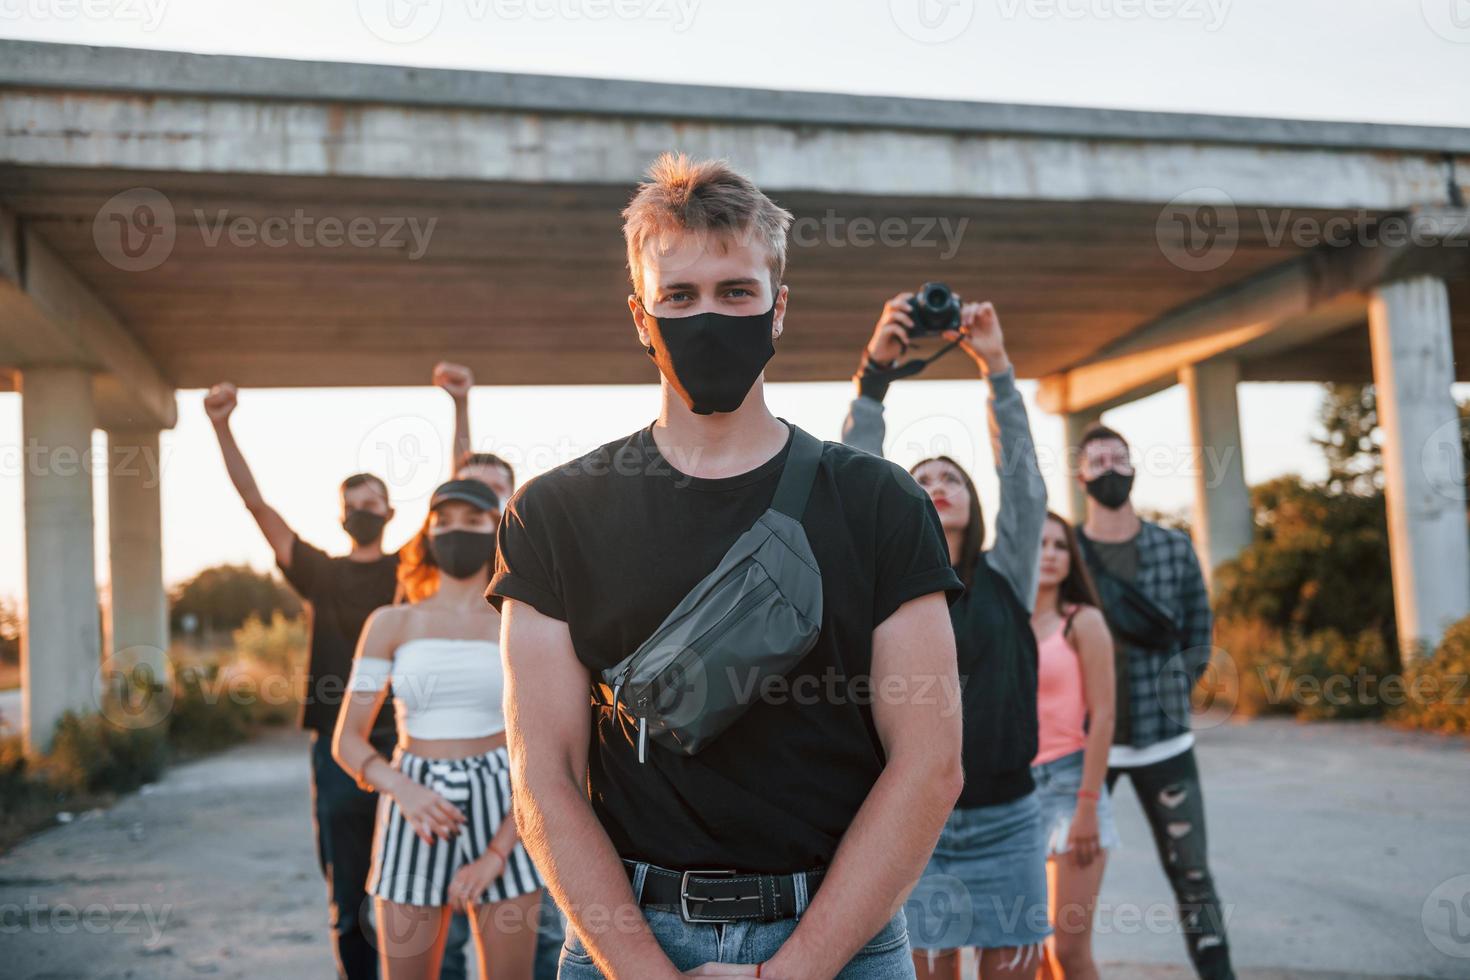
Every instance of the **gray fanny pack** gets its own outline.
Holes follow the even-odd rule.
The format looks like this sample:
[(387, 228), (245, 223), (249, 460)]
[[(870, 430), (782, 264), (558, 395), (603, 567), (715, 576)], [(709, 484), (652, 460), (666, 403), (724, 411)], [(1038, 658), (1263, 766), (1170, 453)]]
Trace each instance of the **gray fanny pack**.
[(707, 746), (747, 710), (771, 677), (782, 677), (812, 649), (819, 633), (823, 606), (821, 573), (801, 522), (823, 447), (820, 441), (793, 425), (792, 442), (771, 506), (735, 542), (716, 567), (690, 591), (646, 641), (616, 665), (603, 671), (599, 695), (617, 713), (624, 710), (636, 723), (639, 762), (645, 761), (648, 738), (685, 755), (694, 755)]

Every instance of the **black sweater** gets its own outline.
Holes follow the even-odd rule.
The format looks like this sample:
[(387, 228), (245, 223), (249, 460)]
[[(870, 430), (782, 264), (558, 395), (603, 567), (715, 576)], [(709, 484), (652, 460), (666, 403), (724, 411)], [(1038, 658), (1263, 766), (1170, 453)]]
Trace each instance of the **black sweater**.
[(1037, 646), (1027, 609), (1017, 598), (1007, 579), (981, 554), (974, 563), (970, 588), (950, 608), (956, 639), (958, 666), (962, 686), (964, 787), (956, 806), (964, 808), (997, 805), (1023, 797), (1035, 788), (1030, 769), (1038, 747), (1037, 678)]

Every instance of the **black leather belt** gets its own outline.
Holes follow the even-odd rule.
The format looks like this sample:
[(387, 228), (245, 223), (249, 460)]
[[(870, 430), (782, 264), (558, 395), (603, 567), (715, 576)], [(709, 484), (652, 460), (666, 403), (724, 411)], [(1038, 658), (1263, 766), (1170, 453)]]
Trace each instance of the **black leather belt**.
[[(676, 913), (686, 922), (725, 923), (739, 921), (772, 922), (797, 916), (798, 878), (805, 878), (806, 895), (802, 908), (809, 904), (825, 873), (825, 868), (791, 874), (759, 874), (720, 870), (691, 870), (681, 872), (647, 864), (647, 871), (640, 897), (640, 905)], [(623, 860), (631, 883), (635, 876), (638, 862)]]

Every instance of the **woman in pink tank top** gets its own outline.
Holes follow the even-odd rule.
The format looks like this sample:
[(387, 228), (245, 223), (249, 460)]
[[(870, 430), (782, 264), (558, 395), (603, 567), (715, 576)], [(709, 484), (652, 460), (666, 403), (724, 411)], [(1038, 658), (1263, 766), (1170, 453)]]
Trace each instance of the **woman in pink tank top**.
[(1040, 975), (1091, 980), (1098, 977), (1091, 950), (1093, 912), (1104, 872), (1107, 851), (1119, 844), (1105, 784), (1114, 715), (1113, 642), (1071, 525), (1057, 514), (1049, 512), (1043, 531), (1038, 590), (1031, 623), (1038, 642), (1038, 753), (1032, 768), (1042, 806), (1043, 825), (1048, 838), (1051, 919), (1054, 930)]

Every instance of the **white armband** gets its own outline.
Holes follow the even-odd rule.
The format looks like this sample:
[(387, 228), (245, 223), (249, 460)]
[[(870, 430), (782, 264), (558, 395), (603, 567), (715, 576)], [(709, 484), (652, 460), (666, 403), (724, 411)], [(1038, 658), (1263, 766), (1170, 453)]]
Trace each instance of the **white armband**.
[(346, 688), (346, 694), (360, 693), (377, 694), (384, 689), (390, 678), (393, 665), (393, 660), (376, 657), (358, 656), (354, 661)]

